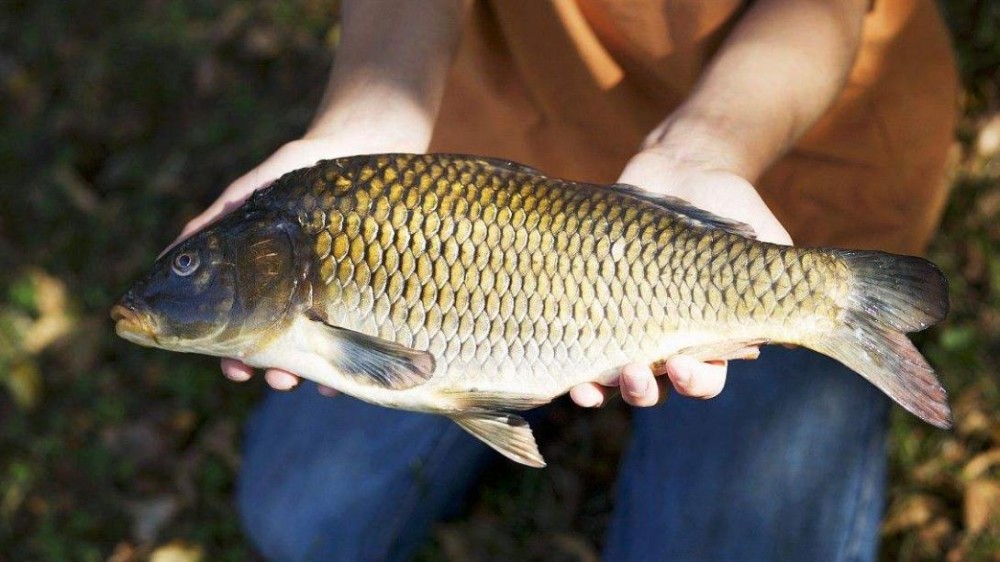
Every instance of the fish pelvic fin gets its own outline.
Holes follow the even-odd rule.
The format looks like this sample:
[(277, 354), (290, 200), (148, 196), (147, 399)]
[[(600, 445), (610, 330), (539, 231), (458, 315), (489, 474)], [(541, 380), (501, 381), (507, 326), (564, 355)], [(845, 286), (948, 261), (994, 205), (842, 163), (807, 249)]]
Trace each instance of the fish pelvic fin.
[(514, 414), (499, 412), (472, 412), (474, 413), (455, 414), (450, 416), (458, 425), (509, 459), (524, 465), (537, 468), (545, 467), (546, 464), (540, 452), (528, 422), (521, 417)]
[(819, 336), (805, 345), (840, 361), (857, 372), (910, 412), (938, 428), (949, 428), (953, 424), (946, 392), (931, 367), (904, 333), (923, 329), (943, 319), (949, 308), (947, 281), (934, 265), (921, 258), (888, 254), (880, 252), (836, 251), (851, 269), (854, 277), (841, 322), (833, 333)]
[(480, 411), (487, 412), (508, 411), (513, 410), (518, 411), (531, 409), (551, 402), (552, 398), (547, 396), (472, 389), (462, 389), (458, 390), (441, 390), (437, 392), (462, 413)]

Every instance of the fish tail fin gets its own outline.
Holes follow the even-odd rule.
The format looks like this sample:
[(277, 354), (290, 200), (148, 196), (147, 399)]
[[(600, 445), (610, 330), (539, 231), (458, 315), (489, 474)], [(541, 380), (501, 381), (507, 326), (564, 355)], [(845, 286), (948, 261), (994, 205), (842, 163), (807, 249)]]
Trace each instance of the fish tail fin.
[(931, 367), (905, 334), (923, 329), (940, 321), (946, 316), (949, 307), (947, 281), (937, 267), (921, 258), (868, 251), (836, 251), (854, 275), (841, 320), (834, 332), (821, 335), (804, 344), (834, 358), (856, 371), (910, 412), (931, 424), (941, 428), (949, 428), (952, 422), (946, 393)]

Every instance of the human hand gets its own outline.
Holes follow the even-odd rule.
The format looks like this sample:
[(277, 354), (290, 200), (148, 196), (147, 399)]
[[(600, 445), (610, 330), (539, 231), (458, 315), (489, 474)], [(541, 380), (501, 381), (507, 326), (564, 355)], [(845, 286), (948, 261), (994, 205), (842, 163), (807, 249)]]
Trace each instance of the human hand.
[[(747, 180), (732, 172), (707, 165), (705, 161), (697, 160), (680, 161), (675, 155), (654, 148), (645, 150), (632, 158), (623, 171), (618, 183), (634, 185), (652, 192), (679, 197), (698, 207), (722, 216), (746, 223), (753, 227), (759, 240), (780, 244), (791, 245), (791, 238), (767, 207), (754, 188)], [(633, 363), (624, 366), (616, 383), (625, 402), (635, 406), (653, 406), (665, 395), (666, 384), (664, 374), (679, 394), (706, 399), (718, 395), (724, 387), (728, 364), (724, 361), (703, 362), (688, 356), (677, 355), (669, 358), (656, 373), (647, 364)], [(569, 395), (579, 406), (596, 407), (603, 404), (612, 390), (596, 383), (585, 383), (572, 388)]]

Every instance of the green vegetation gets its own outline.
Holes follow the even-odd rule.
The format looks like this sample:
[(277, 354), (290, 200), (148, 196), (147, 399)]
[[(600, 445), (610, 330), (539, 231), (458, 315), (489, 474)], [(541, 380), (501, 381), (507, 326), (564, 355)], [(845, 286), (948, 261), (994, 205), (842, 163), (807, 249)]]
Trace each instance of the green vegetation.
[[(0, 551), (6, 560), (132, 560), (169, 552), (188, 560), (243, 560), (253, 555), (239, 528), (232, 497), (241, 426), (262, 389), (260, 381), (236, 386), (219, 376), (215, 360), (140, 349), (114, 337), (107, 312), (113, 299), (224, 185), (301, 131), (319, 98), (333, 50), (335, 4), (320, 0), (282, 2), (63, 2), (8, 2), (0, 22), (0, 353)], [(995, 560), (1000, 540), (1000, 192), (1000, 4), (965, 0), (947, 3), (966, 90), (954, 154), (953, 196), (931, 255), (952, 281), (953, 311), (946, 324), (926, 334), (920, 342), (952, 393), (958, 424), (954, 433), (938, 432), (897, 411), (893, 424), (892, 490), (884, 532), (883, 560)], [(554, 413), (557, 428), (543, 437), (550, 469), (528, 472), (498, 464), (462, 520), (441, 525), (421, 557), (428, 560), (507, 559), (594, 560), (608, 516), (611, 488), (629, 412), (619, 406), (584, 415), (562, 405)]]

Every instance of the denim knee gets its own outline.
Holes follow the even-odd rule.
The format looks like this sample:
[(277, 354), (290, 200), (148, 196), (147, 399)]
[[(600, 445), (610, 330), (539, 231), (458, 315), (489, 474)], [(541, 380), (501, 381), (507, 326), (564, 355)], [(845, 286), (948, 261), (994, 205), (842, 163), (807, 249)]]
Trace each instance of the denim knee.
[(446, 418), (379, 408), (347, 397), (324, 398), (307, 388), (291, 394), (270, 394), (247, 426), (238, 493), (239, 513), (248, 536), (264, 556), (274, 560), (405, 560), (426, 538), (433, 522), (461, 501), (487, 455), (486, 449)]

